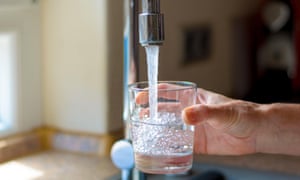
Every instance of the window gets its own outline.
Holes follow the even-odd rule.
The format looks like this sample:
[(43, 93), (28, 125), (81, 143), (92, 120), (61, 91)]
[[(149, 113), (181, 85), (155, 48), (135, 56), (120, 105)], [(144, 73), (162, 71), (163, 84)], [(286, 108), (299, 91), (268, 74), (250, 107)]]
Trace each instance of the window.
[(7, 32), (0, 32), (0, 134), (5, 134), (13, 129), (13, 124), (15, 124), (17, 113), (17, 102), (16, 104), (17, 96), (17, 86), (16, 88), (17, 80), (17, 60), (16, 62), (17, 47), (16, 43), (17, 37), (15, 32), (5, 31)]

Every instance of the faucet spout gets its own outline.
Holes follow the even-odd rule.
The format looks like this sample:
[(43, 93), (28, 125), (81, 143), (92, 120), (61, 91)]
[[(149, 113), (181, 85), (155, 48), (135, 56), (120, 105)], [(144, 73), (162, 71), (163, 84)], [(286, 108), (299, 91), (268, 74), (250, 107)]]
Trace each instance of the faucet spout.
[(142, 46), (157, 45), (162, 45), (162, 44), (164, 40), (164, 18), (163, 14), (160, 13), (160, 0), (142, 0), (142, 11), (139, 15), (139, 37), (140, 43)]

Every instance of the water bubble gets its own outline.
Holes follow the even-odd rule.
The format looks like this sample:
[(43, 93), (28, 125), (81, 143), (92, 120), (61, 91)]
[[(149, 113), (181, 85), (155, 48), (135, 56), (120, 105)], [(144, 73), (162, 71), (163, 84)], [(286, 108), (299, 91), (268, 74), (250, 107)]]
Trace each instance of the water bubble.
[(192, 152), (193, 146), (193, 131), (186, 128), (184, 128), (184, 124), (181, 119), (177, 117), (171, 113), (163, 113), (158, 115), (158, 117), (155, 121), (150, 119), (142, 121), (132, 121), (131, 124), (132, 138), (135, 151), (148, 154), (157, 154), (164, 155), (168, 154), (184, 152)]

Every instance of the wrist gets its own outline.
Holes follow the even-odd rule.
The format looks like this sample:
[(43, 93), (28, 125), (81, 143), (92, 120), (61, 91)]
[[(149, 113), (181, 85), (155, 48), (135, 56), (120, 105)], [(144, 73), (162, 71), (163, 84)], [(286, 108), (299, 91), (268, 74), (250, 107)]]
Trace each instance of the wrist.
[(274, 104), (261, 104), (259, 108), (260, 113), (260, 117), (259, 118), (260, 124), (257, 130), (256, 143), (256, 152), (259, 153), (270, 153), (270, 149), (272, 149), (275, 139), (276, 129), (276, 125), (274, 128), (273, 123), (273, 121), (272, 114), (274, 110), (273, 109)]
[(261, 111), (261, 123), (259, 127), (258, 126), (258, 131), (256, 139), (256, 151), (262, 153), (284, 154), (293, 155), (300, 155), (300, 122), (298, 118), (300, 114), (300, 106), (295, 104), (291, 104), (273, 103), (274, 104), (261, 105), (260, 109)]

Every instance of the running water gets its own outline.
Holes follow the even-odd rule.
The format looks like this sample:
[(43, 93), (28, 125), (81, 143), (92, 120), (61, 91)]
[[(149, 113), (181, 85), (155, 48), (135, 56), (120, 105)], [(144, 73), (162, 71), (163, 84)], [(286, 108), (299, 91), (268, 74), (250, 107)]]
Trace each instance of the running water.
[(158, 66), (159, 50), (159, 46), (149, 46), (145, 47), (146, 51), (147, 61), (148, 77), (149, 87), (149, 104), (150, 118), (152, 121), (156, 121), (157, 119), (157, 101), (158, 97), (157, 92), (158, 72)]
[[(183, 122), (181, 116), (177, 117), (175, 112), (158, 112), (158, 92), (157, 88), (158, 78), (158, 68), (159, 46), (147, 46), (146, 49), (148, 74), (149, 110), (149, 117), (143, 117), (141, 118), (139, 113), (133, 114), (130, 125), (133, 145), (135, 153), (135, 167), (144, 172), (158, 174), (172, 174), (183, 173), (190, 169), (192, 165), (193, 155), (193, 143), (194, 133), (192, 128), (186, 126)], [(147, 107), (142, 107), (143, 109)]]

